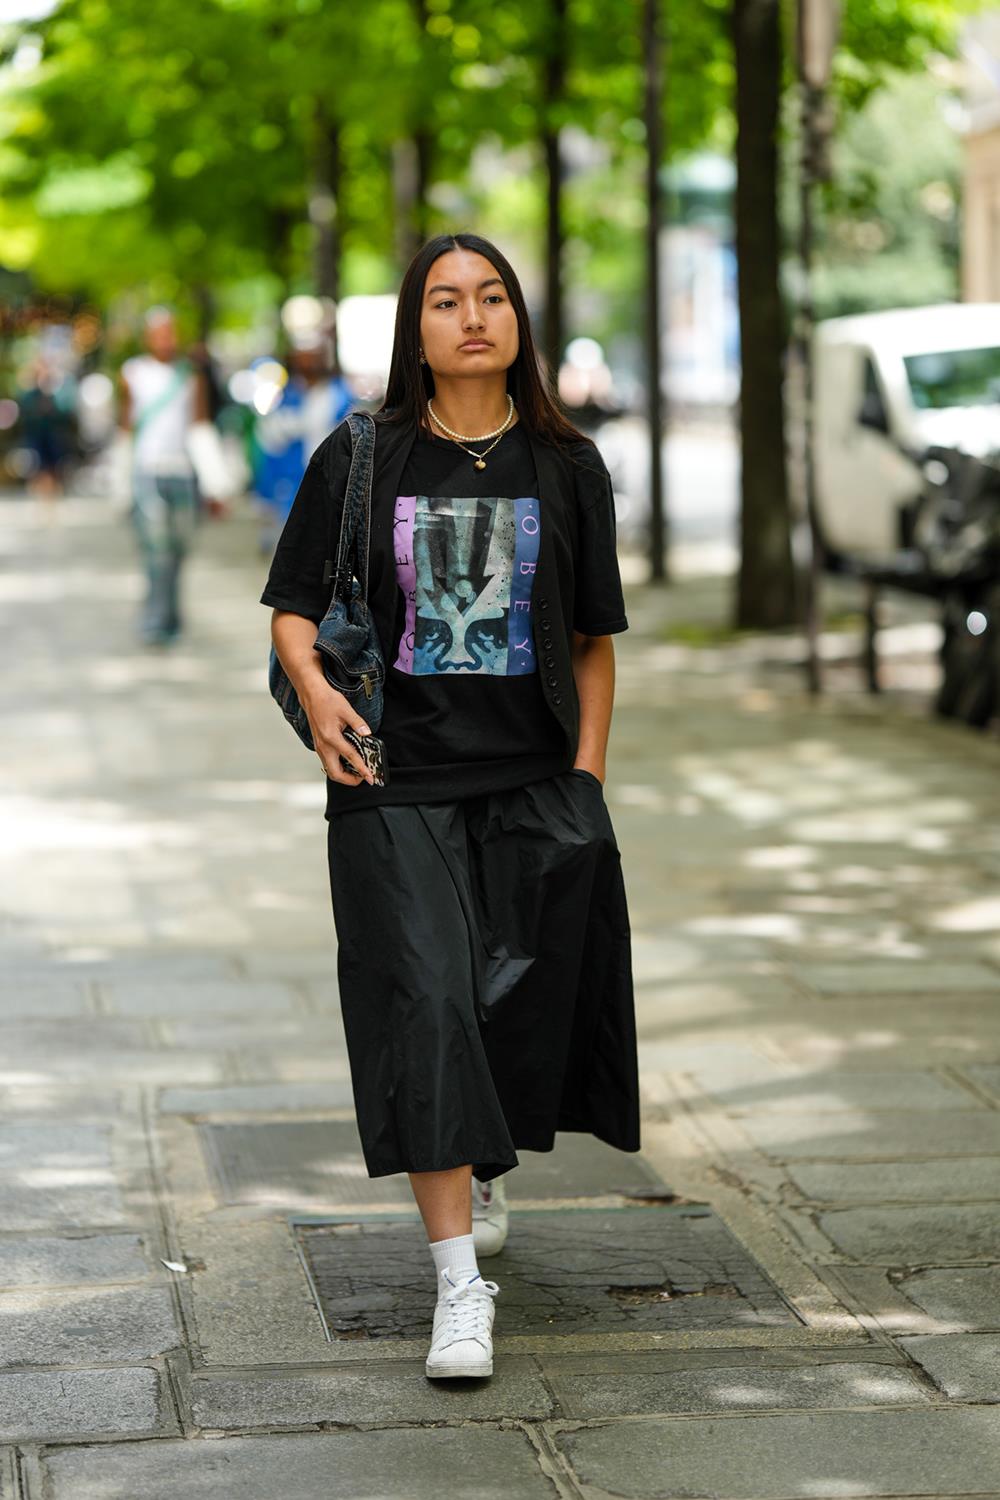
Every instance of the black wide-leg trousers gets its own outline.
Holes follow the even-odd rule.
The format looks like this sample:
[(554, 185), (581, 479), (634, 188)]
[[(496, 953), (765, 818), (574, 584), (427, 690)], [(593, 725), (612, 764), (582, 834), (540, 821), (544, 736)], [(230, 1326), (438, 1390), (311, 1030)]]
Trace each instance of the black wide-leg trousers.
[(468, 1163), (483, 1182), (517, 1165), (517, 1149), (551, 1150), (557, 1131), (587, 1132), (625, 1151), (639, 1150), (639, 1100), (629, 918), (619, 850), (601, 783), (591, 772), (574, 769), (520, 787), (449, 801), (353, 809), (328, 819), (328, 847), (332, 903), (338, 943), (337, 971), (359, 1131), (369, 1176), (445, 1169)]

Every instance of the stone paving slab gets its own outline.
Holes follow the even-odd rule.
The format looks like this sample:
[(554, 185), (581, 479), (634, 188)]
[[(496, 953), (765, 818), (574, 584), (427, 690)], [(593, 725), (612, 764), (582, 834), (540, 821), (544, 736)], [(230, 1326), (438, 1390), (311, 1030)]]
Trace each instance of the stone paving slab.
[(153, 1268), (144, 1248), (144, 1241), (140, 1235), (98, 1234), (84, 1235), (0, 1237), (0, 1288), (24, 1286), (64, 1286), (98, 1282), (124, 1282), (145, 1280)]
[(965, 1072), (981, 1087), (987, 1090), (1000, 1100), (1000, 1063), (992, 1064), (981, 1064), (971, 1063), (964, 1068)]
[(754, 1086), (731, 1084), (724, 1086), (701, 1074), (696, 1075), (705, 1087), (705, 1091), (721, 1099), (733, 1114), (787, 1112), (798, 1114), (854, 1113), (860, 1110), (877, 1113), (914, 1110), (932, 1112), (982, 1109), (981, 1102), (953, 1080), (925, 1070), (871, 1071), (864, 1074), (832, 1069), (804, 1071), (790, 1077), (774, 1073)]
[(292, 1011), (298, 1008), (301, 999), (289, 985), (273, 981), (253, 981), (241, 978), (197, 979), (163, 979), (156, 981), (136, 978), (127, 980), (121, 979), (101, 982), (98, 987), (103, 1003), (111, 1013), (123, 1016), (225, 1015), (231, 1013), (249, 1019), (261, 1014)]
[(1000, 1264), (982, 1267), (968, 1266), (921, 1270), (901, 1279), (898, 1284), (900, 1292), (935, 1318), (968, 1330), (991, 1330), (1000, 1332)]
[(277, 977), (285, 979), (300, 979), (307, 982), (307, 989), (313, 980), (318, 981), (318, 991), (325, 994), (324, 982), (335, 981), (336, 960), (335, 943), (328, 933), (315, 932), (312, 945), (290, 948), (277, 942), (270, 943), (267, 947), (254, 947), (239, 954), (237, 960), (242, 971), (251, 977)]
[[(177, 945), (159, 949), (148, 941), (137, 951), (122, 950), (105, 957), (87, 957), (73, 959), (72, 974), (97, 984), (114, 984), (191, 981), (197, 983), (239, 977), (243, 971), (241, 957), (215, 952), (207, 948), (184, 951)], [(41, 976), (52, 976), (53, 956), (48, 954), (36, 959), (37, 971)]]
[(896, 1207), (890, 1206), (835, 1210), (822, 1214), (819, 1219), (820, 1228), (838, 1250), (855, 1260), (900, 1265), (940, 1264), (949, 1260), (992, 1260), (997, 1256), (999, 1214), (996, 1205), (954, 1205), (936, 1207), (930, 1206)]
[(140, 1021), (92, 1017), (81, 1023), (69, 1021), (12, 1022), (4, 1026), (4, 1051), (0, 1066), (0, 1084), (12, 1085), (23, 1082), (25, 1073), (31, 1073), (38, 1081), (64, 1079), (74, 1083), (105, 1079), (110, 1083), (214, 1083), (222, 1080), (225, 1068), (221, 1060), (149, 1046), (147, 1026)]
[(112, 1146), (112, 1126), (108, 1124), (38, 1121), (0, 1124), (0, 1198), (3, 1230), (59, 1229), (124, 1223), (125, 1214)]
[(0, 1123), (0, 1174), (47, 1169), (56, 1170), (64, 1168), (103, 1173), (111, 1170), (111, 1128), (107, 1125), (54, 1122), (32, 1123)]
[(178, 1428), (161, 1387), (158, 1371), (142, 1366), (99, 1370), (71, 1370), (0, 1373), (0, 1437), (6, 1440), (55, 1442), (86, 1437), (161, 1434)]
[(787, 1062), (804, 1066), (833, 1066), (862, 1069), (885, 1066), (886, 1049), (901, 1049), (909, 1066), (965, 1065), (993, 1058), (1000, 1050), (1000, 1006), (961, 999), (949, 1001), (946, 1010), (934, 999), (919, 1004), (898, 1001), (873, 1003), (869, 997), (858, 999), (842, 999), (824, 1012), (822, 1021), (809, 1021), (803, 1013), (794, 1018), (787, 1014), (767, 1021), (770, 1044)]
[(943, 1002), (956, 991), (977, 992), (996, 994), (1000, 991), (1000, 972), (986, 964), (968, 963), (940, 964), (910, 959), (890, 960), (868, 959), (864, 963), (794, 964), (791, 971), (803, 984), (826, 996), (866, 994), (939, 995)]
[(950, 1330), (952, 1325), (937, 1320), (904, 1295), (899, 1283), (904, 1273), (888, 1266), (862, 1266), (839, 1263), (820, 1268), (822, 1276), (853, 1310), (859, 1310), (870, 1326), (894, 1339), (901, 1334), (934, 1333)]
[(814, 1202), (867, 1202), (884, 1204), (903, 1201), (937, 1203), (975, 1199), (995, 1199), (1000, 1206), (1000, 1157), (959, 1157), (946, 1160), (920, 1160), (841, 1164), (835, 1163), (797, 1162), (787, 1168), (788, 1178), (805, 1197)]
[(592, 1137), (571, 1133), (557, 1135), (555, 1148), (550, 1152), (518, 1151), (519, 1165), (507, 1175), (509, 1202), (515, 1203), (527, 1200), (576, 1199), (612, 1194), (626, 1197), (669, 1194), (670, 1189), (647, 1159), (639, 1154), (622, 1152)]
[(920, 1404), (930, 1399), (926, 1390), (905, 1367), (869, 1360), (853, 1362), (843, 1353), (838, 1362), (821, 1362), (810, 1352), (809, 1365), (800, 1363), (786, 1367), (759, 1364), (757, 1359), (729, 1365), (727, 1352), (718, 1351), (716, 1367), (681, 1370), (665, 1367), (661, 1357), (637, 1354), (602, 1371), (563, 1371), (557, 1362), (546, 1361), (545, 1368), (563, 1417), (592, 1421), (621, 1416), (735, 1413), (782, 1409), (812, 1409)]
[(133, 1101), (137, 1091), (120, 1087), (78, 1086), (70, 1081), (37, 1084), (33, 1083), (0, 1087), (0, 1118), (19, 1123), (48, 1118), (70, 1120), (80, 1123), (108, 1121), (119, 1117)]
[(234, 1437), (218, 1440), (165, 1440), (64, 1449), (43, 1453), (40, 1464), (47, 1484), (46, 1500), (179, 1500), (313, 1500), (409, 1500), (446, 1494), (449, 1500), (558, 1500), (555, 1486), (544, 1473), (526, 1433), (473, 1426), (436, 1429)]
[(214, 1017), (209, 1013), (201, 1016), (182, 1016), (159, 1019), (158, 1030), (169, 1043), (179, 1048), (204, 1049), (209, 1052), (231, 1051), (234, 1056), (242, 1055), (255, 1047), (275, 1049), (276, 1053), (295, 1049), (295, 1056), (304, 1057), (311, 1049), (313, 1066), (321, 1069), (326, 1077), (336, 1075), (346, 1063), (342, 1026), (338, 1018), (305, 1014)]
[(590, 1500), (611, 1496), (631, 1500), (676, 1500), (696, 1496), (722, 1497), (726, 1500), (814, 1500), (837, 1496), (996, 1496), (1000, 1461), (1000, 1408), (968, 1408), (951, 1411), (903, 1410), (816, 1412), (715, 1419), (647, 1419), (559, 1432), (557, 1440)]
[[(198, 1136), (222, 1203), (266, 1204), (292, 1211), (313, 1211), (323, 1205), (378, 1204), (414, 1206), (405, 1173), (370, 1179), (365, 1168), (355, 1120), (305, 1120), (289, 1122), (206, 1123), (199, 1126)], [(552, 1153), (519, 1152), (519, 1165), (507, 1175), (512, 1199), (581, 1198), (595, 1195), (670, 1192), (641, 1155), (618, 1151), (592, 1138), (563, 1133)]]
[(3, 1216), (3, 1228), (8, 1231), (52, 1230), (57, 1231), (76, 1228), (111, 1227), (127, 1223), (130, 1217), (124, 1205), (119, 1187), (114, 1181), (90, 1183), (83, 1168), (78, 1182), (56, 1181), (49, 1186), (28, 1182), (22, 1184), (8, 1177), (0, 1179), (0, 1200)]
[(919, 1336), (901, 1339), (901, 1345), (948, 1397), (959, 1401), (1000, 1403), (1000, 1333), (969, 1333)]
[(13, 1449), (0, 1448), (0, 1500), (17, 1500), (17, 1493), (15, 1475), (15, 1454)]
[(1000, 1160), (1000, 1111), (974, 1110), (895, 1113), (844, 1112), (833, 1117), (814, 1114), (759, 1114), (743, 1118), (740, 1123), (745, 1131), (762, 1150), (779, 1159), (792, 1161), (803, 1158), (840, 1159), (975, 1156), (995, 1153)]
[(44, 976), (19, 979), (8, 974), (5, 978), (4, 988), (0, 998), (0, 1016), (6, 1021), (13, 1018), (60, 1017), (77, 1017), (95, 1013), (88, 983), (70, 978), (60, 979)]
[[(758, 1265), (717, 1216), (698, 1206), (686, 1209), (532, 1211), (521, 1216), (503, 1251), (490, 1259), (488, 1275), (501, 1286), (502, 1303), (498, 1303), (498, 1333), (568, 1335), (760, 1326), (800, 1327), (798, 1319)], [(426, 1269), (427, 1249), (413, 1225), (383, 1219), (329, 1225), (299, 1225), (298, 1233), (331, 1334), (336, 1339), (419, 1337), (425, 1335), (433, 1313), (435, 1287)]]
[(352, 1425), (511, 1419), (537, 1420), (552, 1415), (554, 1401), (532, 1359), (508, 1355), (495, 1358), (494, 1374), (489, 1381), (427, 1381), (421, 1356), (404, 1363), (387, 1363), (371, 1369), (355, 1366), (318, 1372), (293, 1372), (199, 1376), (191, 1380), (188, 1394), (194, 1423), (209, 1430), (267, 1428), (328, 1423)]
[[(239, 1082), (272, 1084), (288, 1082), (293, 1085), (349, 1081), (349, 1071), (346, 1057), (338, 1056), (333, 1041), (319, 1048), (311, 1047), (307, 1048), (300, 1042), (298, 1047), (273, 1041), (270, 1045), (259, 1045), (234, 1047), (232, 1055)], [(308, 1039), (310, 1034), (307, 1027), (301, 1034)], [(192, 1046), (203, 1045), (198, 1041), (193, 1041)]]
[(349, 1081), (297, 1084), (235, 1084), (213, 1088), (165, 1088), (160, 1090), (157, 1101), (157, 1113), (201, 1115), (308, 1113), (318, 1110), (353, 1109), (353, 1091)]
[(3, 1335), (0, 1344), (0, 1366), (39, 1365), (66, 1363), (83, 1365), (148, 1359), (179, 1346), (180, 1336), (174, 1320), (170, 1290), (158, 1286), (116, 1289), (51, 1291), (13, 1291), (0, 1294), (0, 1313)]

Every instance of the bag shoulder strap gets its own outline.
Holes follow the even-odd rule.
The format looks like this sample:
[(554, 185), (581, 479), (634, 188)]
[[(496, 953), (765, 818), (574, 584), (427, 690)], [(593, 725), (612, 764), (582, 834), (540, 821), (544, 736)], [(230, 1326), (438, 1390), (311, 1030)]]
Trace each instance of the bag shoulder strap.
[(180, 358), (174, 365), (174, 378), (163, 390), (160, 394), (134, 416), (132, 427), (133, 433), (136, 437), (148, 424), (152, 418), (167, 407), (186, 383), (193, 372), (193, 368), (189, 362)]
[(371, 519), (371, 495), (375, 442), (375, 423), (370, 413), (352, 412), (346, 417), (352, 441), (352, 454), (337, 545), (324, 563), (323, 582), (333, 582), (331, 601), (340, 593), (347, 597), (352, 576), (357, 576), (361, 586), (361, 596), (367, 603), (368, 591), (368, 566)]

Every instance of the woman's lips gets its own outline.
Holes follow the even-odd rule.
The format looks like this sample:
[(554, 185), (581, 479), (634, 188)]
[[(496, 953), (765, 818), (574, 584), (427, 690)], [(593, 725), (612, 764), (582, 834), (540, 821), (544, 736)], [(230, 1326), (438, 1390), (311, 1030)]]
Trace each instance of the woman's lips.
[(474, 352), (483, 349), (488, 348), (493, 346), (487, 341), (471, 341), (460, 346), (460, 351), (467, 351)]

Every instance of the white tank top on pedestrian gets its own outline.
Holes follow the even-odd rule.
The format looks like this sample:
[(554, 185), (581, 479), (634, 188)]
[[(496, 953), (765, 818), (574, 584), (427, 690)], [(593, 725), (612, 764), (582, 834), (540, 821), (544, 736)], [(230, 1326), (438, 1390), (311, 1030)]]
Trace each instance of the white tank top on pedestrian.
[[(177, 365), (159, 360), (147, 353), (127, 359), (120, 368), (131, 395), (135, 467), (143, 472), (189, 476), (195, 473), (186, 446), (187, 435), (195, 415), (196, 380), (193, 370), (184, 382), (177, 382)], [(175, 386), (174, 393), (140, 426), (141, 413), (159, 402), (167, 390)]]

